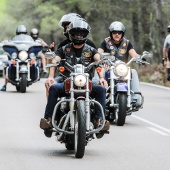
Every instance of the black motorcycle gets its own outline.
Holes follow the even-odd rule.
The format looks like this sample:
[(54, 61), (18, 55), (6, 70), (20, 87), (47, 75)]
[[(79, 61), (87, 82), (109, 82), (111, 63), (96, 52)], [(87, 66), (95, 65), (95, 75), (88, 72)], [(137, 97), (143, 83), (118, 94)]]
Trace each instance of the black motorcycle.
[(5, 75), (7, 79), (12, 85), (16, 86), (16, 90), (22, 93), (26, 93), (26, 87), (30, 86), (31, 84), (36, 82), (40, 80), (39, 73), (39, 68), (35, 59), (38, 52), (42, 50), (42, 45), (33, 41), (32, 40), (29, 35), (22, 34), (15, 36), (15, 37), (12, 41), (4, 45), (3, 46), (4, 51), (7, 52), (10, 59), (5, 71)]
[[(86, 67), (81, 64), (77, 64), (72, 66), (64, 60), (60, 61), (62, 62), (46, 65), (49, 67), (57, 66), (61, 76), (66, 70), (70, 72), (70, 77), (65, 77), (64, 85), (65, 91), (67, 95), (66, 97), (59, 98), (53, 112), (52, 123), (54, 128), (46, 131), (46, 135), (51, 132), (56, 132), (57, 141), (62, 142), (60, 143), (65, 143), (65, 147), (69, 150), (75, 150), (75, 158), (83, 158), (85, 151), (85, 146), (93, 139), (97, 138), (101, 138), (104, 134), (109, 132), (101, 131), (104, 126), (105, 120), (103, 109), (100, 103), (90, 97), (90, 93), (92, 90), (92, 82), (89, 77), (89, 72), (92, 67), (96, 66), (96, 69), (100, 71), (99, 62), (92, 63)], [(93, 120), (94, 112), (94, 106), (95, 104), (99, 106), (101, 110), (102, 116), (103, 121), (100, 127), (96, 126)], [(46, 56), (47, 58), (47, 53)]]

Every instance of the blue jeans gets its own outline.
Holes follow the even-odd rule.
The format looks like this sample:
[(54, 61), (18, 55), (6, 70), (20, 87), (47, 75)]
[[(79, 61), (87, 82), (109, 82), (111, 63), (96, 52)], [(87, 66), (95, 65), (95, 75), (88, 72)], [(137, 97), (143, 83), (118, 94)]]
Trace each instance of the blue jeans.
[[(57, 83), (52, 85), (49, 90), (49, 94), (44, 117), (47, 118), (52, 118), (54, 108), (57, 102), (58, 97), (62, 97), (66, 96), (65, 90), (64, 87), (64, 83)], [(92, 87), (92, 93), (91, 91), (90, 96), (100, 103), (103, 108), (104, 113), (105, 112), (106, 100), (106, 88), (103, 86), (95, 84), (93, 84)], [(99, 119), (101, 119), (101, 112), (99, 106), (95, 105), (95, 117)]]

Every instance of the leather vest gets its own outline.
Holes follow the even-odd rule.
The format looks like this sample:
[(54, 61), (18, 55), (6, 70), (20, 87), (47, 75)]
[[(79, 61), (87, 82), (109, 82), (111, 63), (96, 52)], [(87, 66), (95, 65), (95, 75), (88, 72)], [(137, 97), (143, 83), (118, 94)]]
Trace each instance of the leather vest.
[(127, 50), (128, 44), (129, 42), (130, 41), (124, 38), (122, 40), (119, 47), (117, 48), (115, 44), (113, 42), (110, 37), (108, 37), (105, 39), (106, 43), (106, 50), (108, 51), (105, 51), (110, 53), (110, 54), (123, 61), (126, 62), (128, 61), (128, 55), (129, 57)]
[[(63, 47), (62, 46), (63, 52), (65, 56), (66, 61), (71, 65), (79, 64), (83, 64), (86, 67), (87, 66), (94, 61), (93, 59), (93, 55), (92, 50), (93, 52), (94, 48), (86, 44), (84, 46), (80, 57), (77, 57), (72, 46), (72, 43), (68, 44)], [(91, 71), (90, 69), (89, 75), (90, 73), (90, 78), (92, 78), (93, 74), (94, 74), (92, 69)]]

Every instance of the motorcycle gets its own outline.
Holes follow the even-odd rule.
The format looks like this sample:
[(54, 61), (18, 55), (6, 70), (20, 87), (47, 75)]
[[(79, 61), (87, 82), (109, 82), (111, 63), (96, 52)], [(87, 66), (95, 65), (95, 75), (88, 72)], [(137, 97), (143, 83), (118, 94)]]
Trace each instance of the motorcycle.
[[(146, 58), (145, 57), (149, 55), (149, 53), (145, 51), (139, 58), (133, 58), (127, 63), (124, 62), (115, 58), (115, 57), (110, 55), (110, 53), (104, 53), (102, 54), (103, 58), (103, 61), (107, 61), (110, 65), (109, 72), (106, 72), (110, 74), (110, 75), (106, 74), (108, 79), (109, 88), (107, 89), (106, 100), (106, 110), (105, 115), (107, 120), (114, 122), (115, 121), (117, 126), (123, 126), (125, 123), (126, 116), (131, 115), (133, 111), (134, 112), (138, 111), (140, 109), (138, 108), (143, 108), (144, 98), (141, 92), (136, 92), (131, 90), (130, 84), (131, 80), (131, 68), (128, 66), (133, 62), (137, 62), (135, 63), (145, 65), (150, 63), (146, 62)], [(137, 107), (132, 101), (132, 96), (133, 94), (137, 94), (141, 96), (141, 103), (142, 103), (140, 107)]]
[[(64, 60), (62, 60), (58, 63), (50, 64), (45, 67), (50, 67), (57, 66), (61, 76), (65, 70), (70, 71), (70, 76), (65, 78), (64, 85), (65, 91), (67, 95), (66, 97), (59, 98), (57, 103), (54, 109), (52, 119), (52, 123), (53, 127), (52, 132), (56, 132), (56, 137), (58, 142), (65, 143), (65, 147), (69, 150), (75, 150), (75, 158), (82, 158), (85, 152), (85, 148), (86, 144), (96, 137), (99, 138), (103, 135), (109, 132), (101, 132), (101, 130), (104, 126), (105, 121), (105, 117), (103, 109), (100, 103), (90, 98), (90, 93), (92, 90), (92, 82), (89, 78), (89, 74), (87, 72), (94, 66), (98, 66), (100, 62), (94, 62), (86, 67), (81, 64), (77, 64), (72, 66)], [(93, 120), (94, 112), (94, 106), (95, 104), (99, 106), (101, 110), (103, 122), (100, 127), (96, 126)], [(102, 68), (98, 67), (96, 69), (100, 72)], [(56, 114), (58, 114), (57, 117), (59, 117), (60, 112), (60, 118), (56, 118)], [(47, 53), (45, 57), (48, 57)], [(47, 132), (48, 134), (48, 129)]]
[(39, 68), (37, 65), (36, 61), (35, 61), (37, 53), (42, 50), (42, 46), (37, 43), (33, 42), (35, 41), (30, 41), (30, 37), (27, 35), (22, 34), (15, 37), (15, 40), (9, 42), (4, 45), (3, 46), (4, 51), (8, 53), (8, 55), (10, 58), (11, 59), (6, 67), (5, 71), (5, 75), (8, 81), (9, 82), (13, 85), (16, 86), (16, 90), (19, 92), (24, 93), (26, 92), (26, 87), (30, 86), (31, 84), (37, 82), (39, 79), (40, 81), (39, 72)]

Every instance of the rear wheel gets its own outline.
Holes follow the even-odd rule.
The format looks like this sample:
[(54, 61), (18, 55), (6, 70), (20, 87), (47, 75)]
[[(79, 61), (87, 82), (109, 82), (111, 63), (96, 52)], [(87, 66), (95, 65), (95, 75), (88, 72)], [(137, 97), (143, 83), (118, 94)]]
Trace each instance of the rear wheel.
[(75, 146), (74, 144), (75, 148), (74, 148), (75, 150), (75, 157), (78, 158), (82, 158), (84, 156), (86, 143), (86, 122), (85, 105), (85, 101), (83, 100), (78, 100), (77, 103), (77, 110), (76, 117), (75, 130), (75, 134), (74, 132), (75, 140), (74, 139)]
[(20, 87), (20, 91), (21, 93), (25, 93), (26, 92), (27, 82), (27, 74), (21, 74)]
[(123, 126), (125, 123), (126, 116), (127, 106), (127, 94), (125, 93), (119, 93), (118, 95), (118, 99), (119, 111), (117, 113), (116, 118), (116, 122), (117, 126)]

